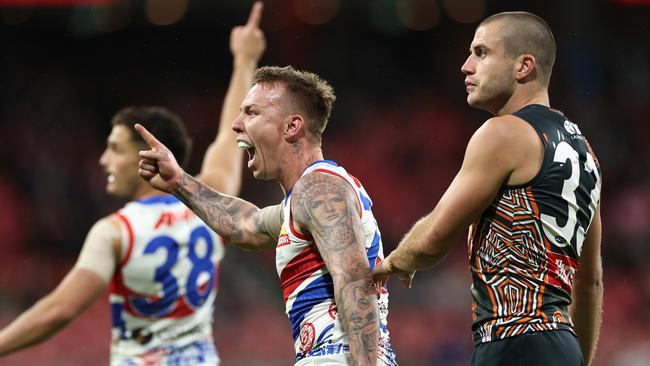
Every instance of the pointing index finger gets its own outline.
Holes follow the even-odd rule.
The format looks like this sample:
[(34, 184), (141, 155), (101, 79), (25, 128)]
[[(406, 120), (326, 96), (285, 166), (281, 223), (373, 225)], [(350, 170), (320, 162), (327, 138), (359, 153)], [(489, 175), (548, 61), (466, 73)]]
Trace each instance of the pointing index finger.
[(258, 28), (260, 24), (262, 13), (263, 7), (263, 3), (260, 1), (256, 1), (253, 6), (247, 22), (246, 26)]
[(152, 134), (143, 126), (137, 123), (133, 126), (136, 130), (142, 137), (149, 146), (149, 147), (153, 148), (157, 148), (164, 147), (164, 145)]

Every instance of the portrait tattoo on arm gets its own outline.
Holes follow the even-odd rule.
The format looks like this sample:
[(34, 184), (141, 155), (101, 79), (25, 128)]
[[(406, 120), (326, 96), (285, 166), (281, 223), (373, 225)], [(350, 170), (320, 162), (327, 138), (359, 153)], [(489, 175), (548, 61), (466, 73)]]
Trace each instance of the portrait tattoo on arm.
[(379, 331), (379, 320), (376, 294), (370, 285), (371, 278), (369, 265), (364, 242), (364, 236), (356, 194), (349, 184), (341, 178), (323, 173), (312, 173), (303, 177), (294, 188), (292, 202), (292, 211), (300, 229), (307, 231), (311, 234), (334, 282), (335, 300), (340, 320), (349, 338), (351, 355), (357, 364), (375, 364)]

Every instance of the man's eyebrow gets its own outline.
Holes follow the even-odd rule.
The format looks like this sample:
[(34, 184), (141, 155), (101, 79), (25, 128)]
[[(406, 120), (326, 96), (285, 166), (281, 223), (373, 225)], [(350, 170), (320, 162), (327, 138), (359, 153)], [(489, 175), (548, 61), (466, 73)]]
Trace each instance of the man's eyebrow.
[(484, 43), (477, 43), (477, 44), (470, 46), (469, 51), (472, 52), (475, 50), (480, 49), (490, 50), (489, 49)]
[(239, 109), (241, 109), (241, 111), (246, 112), (255, 107), (255, 104), (253, 103), (245, 105)]

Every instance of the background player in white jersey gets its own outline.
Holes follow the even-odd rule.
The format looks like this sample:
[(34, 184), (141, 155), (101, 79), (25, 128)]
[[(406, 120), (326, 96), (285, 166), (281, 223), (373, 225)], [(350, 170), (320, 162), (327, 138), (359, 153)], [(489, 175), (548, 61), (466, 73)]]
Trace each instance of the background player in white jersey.
[(257, 179), (274, 179), (279, 182), (286, 196), (281, 204), (260, 209), (246, 201), (219, 193), (185, 173), (165, 146), (141, 126), (135, 126), (153, 149), (141, 152), (140, 174), (156, 188), (175, 194), (222, 236), (235, 244), (253, 249), (276, 248), (276, 265), (283, 289), (287, 314), (292, 325), (297, 365), (395, 365), (395, 356), (390, 344), (386, 322), (388, 300), (386, 290), (381, 288), (379, 299), (376, 291), (371, 285), (370, 269), (384, 257), (380, 235), (370, 209), (372, 203), (360, 183), (334, 162), (323, 160), (321, 141), (335, 97), (332, 88), (315, 74), (297, 71), (290, 67), (264, 67), (255, 72), (253, 85), (242, 104), (242, 112), (233, 123), (241, 147), (249, 152), (248, 166)]
[[(0, 356), (37, 344), (55, 333), (83, 312), (110, 286), (110, 297), (113, 322), (113, 340), (111, 350), (111, 365), (217, 365), (219, 361), (212, 338), (212, 316), (215, 293), (215, 273), (223, 254), (223, 245), (220, 238), (173, 196), (165, 195), (149, 186), (138, 174), (138, 151), (147, 145), (131, 127), (136, 121), (156, 130), (183, 161), (189, 157), (190, 141), (180, 118), (162, 107), (128, 107), (116, 113), (112, 120), (113, 128), (99, 163), (108, 175), (106, 191), (111, 194), (133, 200), (116, 213), (99, 220), (88, 233), (77, 263), (55, 290), (39, 301), (0, 332)], [(255, 3), (246, 26), (235, 27), (231, 32), (230, 47), (233, 57), (233, 71), (222, 109), (217, 137), (207, 149), (198, 178), (208, 186), (234, 195), (238, 194), (241, 183), (242, 154), (237, 147), (230, 125), (237, 115), (239, 106), (251, 84), (252, 75), (266, 46), (264, 36), (259, 27), (263, 4)]]

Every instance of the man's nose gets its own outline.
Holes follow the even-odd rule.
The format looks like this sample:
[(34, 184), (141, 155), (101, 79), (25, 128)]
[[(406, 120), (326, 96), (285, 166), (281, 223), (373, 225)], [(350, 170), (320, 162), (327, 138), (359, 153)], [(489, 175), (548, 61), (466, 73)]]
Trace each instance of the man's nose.
[(106, 149), (101, 155), (99, 159), (99, 162), (100, 166), (105, 167), (107, 164), (106, 157), (107, 153)]
[(242, 119), (243, 113), (240, 113), (235, 119), (232, 123), (232, 130), (238, 133), (244, 132), (244, 126)]
[(468, 75), (473, 73), (473, 66), (471, 62), (471, 56), (469, 56), (465, 62), (461, 67), (461, 72), (466, 75)]

